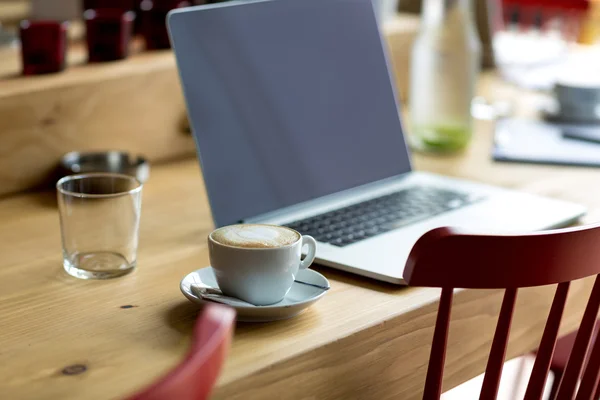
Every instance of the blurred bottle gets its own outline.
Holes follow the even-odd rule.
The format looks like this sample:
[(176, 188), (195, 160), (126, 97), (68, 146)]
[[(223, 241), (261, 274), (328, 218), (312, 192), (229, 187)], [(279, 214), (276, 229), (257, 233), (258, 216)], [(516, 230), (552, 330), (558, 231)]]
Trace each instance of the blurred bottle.
[(474, 22), (471, 0), (424, 0), (422, 12), (421, 31), (413, 46), (411, 71), (410, 102), (413, 146), (419, 149), (444, 152), (464, 149), (472, 137), (472, 127), (471, 104), (481, 64), (481, 46)]
[(585, 17), (582, 28), (579, 35), (578, 42), (582, 44), (591, 45), (598, 43), (600, 43), (600, 0), (591, 0), (589, 4), (589, 9)]

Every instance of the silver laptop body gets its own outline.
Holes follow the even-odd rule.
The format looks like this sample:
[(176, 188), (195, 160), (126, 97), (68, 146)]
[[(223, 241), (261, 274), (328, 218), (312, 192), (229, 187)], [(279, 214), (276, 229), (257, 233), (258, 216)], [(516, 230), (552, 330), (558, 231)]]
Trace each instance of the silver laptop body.
[(174, 10), (168, 17), (169, 28), (215, 225), (220, 226), (241, 222), (289, 225), (319, 240), (317, 260), (321, 264), (384, 281), (403, 284), (403, 268), (410, 249), (418, 237), (430, 229), (441, 226), (458, 226), (482, 232), (514, 232), (538, 230), (562, 226), (574, 221), (586, 211), (581, 206), (471, 182), (412, 170), (385, 50), (370, 0), (268, 0), (247, 2), (231, 2)]

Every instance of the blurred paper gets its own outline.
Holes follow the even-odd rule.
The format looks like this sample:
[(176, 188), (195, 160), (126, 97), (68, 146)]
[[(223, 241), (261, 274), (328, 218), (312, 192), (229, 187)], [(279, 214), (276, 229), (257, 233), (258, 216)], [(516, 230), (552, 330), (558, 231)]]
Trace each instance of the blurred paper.
[(600, 166), (600, 144), (568, 137), (564, 137), (563, 133), (568, 132), (572, 133), (576, 131), (583, 132), (588, 136), (597, 134), (600, 139), (600, 125), (588, 126), (560, 124), (553, 124), (539, 121), (518, 119), (502, 119), (497, 122), (495, 136), (495, 144), (493, 154), (494, 160), (520, 162), (596, 167)]

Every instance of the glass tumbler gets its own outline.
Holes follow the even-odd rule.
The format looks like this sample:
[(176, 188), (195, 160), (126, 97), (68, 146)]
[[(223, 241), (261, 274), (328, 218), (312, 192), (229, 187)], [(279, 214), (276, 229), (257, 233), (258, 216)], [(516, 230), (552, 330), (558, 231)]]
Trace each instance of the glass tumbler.
[(127, 274), (135, 268), (141, 209), (142, 185), (136, 178), (126, 175), (111, 173), (91, 173), (64, 177), (57, 182), (57, 190), (63, 250), (63, 265), (66, 272), (75, 277), (85, 279), (109, 279)]

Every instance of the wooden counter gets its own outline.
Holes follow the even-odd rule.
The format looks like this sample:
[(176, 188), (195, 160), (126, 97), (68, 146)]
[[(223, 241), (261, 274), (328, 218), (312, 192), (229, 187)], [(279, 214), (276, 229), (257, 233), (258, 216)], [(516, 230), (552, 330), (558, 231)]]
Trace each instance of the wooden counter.
[[(20, 195), (0, 201), (0, 241), (2, 248), (0, 267), (0, 399), (119, 399), (147, 384), (174, 366), (185, 353), (198, 309), (181, 295), (177, 284), (184, 275), (209, 263), (205, 239), (212, 226), (200, 171), (194, 160), (155, 167), (144, 191), (138, 270), (129, 276), (109, 281), (81, 281), (66, 275), (62, 270), (58, 218), (53, 193)], [(237, 324), (233, 346), (213, 398), (220, 399), (419, 399), (422, 391), (439, 292), (433, 289), (401, 288), (317, 266), (332, 282), (332, 290), (308, 311), (290, 320), (265, 324)], [(600, 188), (597, 169), (500, 164), (491, 162), (492, 123), (478, 121), (476, 137), (470, 149), (463, 155), (441, 157), (414, 155), (416, 168), (482, 181), (582, 203), (591, 208), (585, 222), (600, 221)], [(501, 291), (462, 291), (455, 296), (445, 376), (445, 390), (483, 372), (501, 300)], [(536, 348), (555, 288), (545, 287), (520, 290), (508, 354), (510, 358)], [(584, 280), (573, 284), (561, 331), (568, 332), (577, 326), (592, 283)], [(68, 375), (64, 369), (74, 365), (86, 366), (80, 374)], [(495, 87), (483, 78), (482, 93)], [(495, 95), (511, 94), (494, 89)]]

